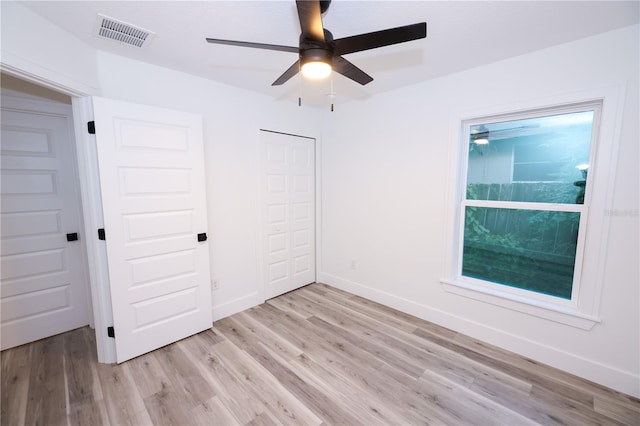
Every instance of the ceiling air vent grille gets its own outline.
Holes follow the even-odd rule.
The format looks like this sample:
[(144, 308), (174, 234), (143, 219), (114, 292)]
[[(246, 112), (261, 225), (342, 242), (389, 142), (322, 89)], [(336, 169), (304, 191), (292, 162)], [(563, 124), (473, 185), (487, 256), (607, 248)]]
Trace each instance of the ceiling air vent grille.
[(95, 32), (98, 37), (113, 40), (140, 48), (146, 47), (154, 37), (154, 33), (150, 31), (112, 18), (98, 14), (97, 19), (96, 31)]

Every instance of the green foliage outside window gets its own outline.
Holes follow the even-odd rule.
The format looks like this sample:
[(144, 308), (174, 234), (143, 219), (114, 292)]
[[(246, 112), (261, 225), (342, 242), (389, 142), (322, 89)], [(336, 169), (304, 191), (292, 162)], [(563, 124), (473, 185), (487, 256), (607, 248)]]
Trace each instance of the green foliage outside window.
[[(579, 213), (542, 210), (529, 210), (494, 208), (466, 206), (465, 214), (462, 274), (466, 276), (533, 291), (567, 299), (571, 298), (579, 219)], [(562, 192), (557, 185), (551, 188), (557, 198), (564, 197), (575, 200), (575, 189), (571, 187)], [(468, 197), (472, 199), (479, 193), (486, 191), (485, 184), (470, 184), (467, 189)], [(517, 184), (521, 185), (539, 186), (539, 184)]]

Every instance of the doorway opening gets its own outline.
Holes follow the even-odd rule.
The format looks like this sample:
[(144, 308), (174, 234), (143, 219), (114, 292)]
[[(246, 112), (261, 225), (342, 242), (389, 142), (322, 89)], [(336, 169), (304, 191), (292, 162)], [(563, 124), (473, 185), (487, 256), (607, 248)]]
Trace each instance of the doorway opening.
[(2, 180), (0, 217), (2, 229), (0, 252), (2, 271), (1, 349), (6, 349), (93, 323), (81, 196), (75, 144), (71, 97), (8, 75), (2, 74), (1, 83), (2, 109)]

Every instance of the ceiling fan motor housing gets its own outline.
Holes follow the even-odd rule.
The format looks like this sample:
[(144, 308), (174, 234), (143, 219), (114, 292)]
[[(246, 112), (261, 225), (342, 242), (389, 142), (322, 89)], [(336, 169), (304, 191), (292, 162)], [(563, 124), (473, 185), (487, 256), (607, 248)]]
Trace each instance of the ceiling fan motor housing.
[(331, 51), (326, 48), (309, 48), (311, 49), (300, 50), (300, 64), (303, 65), (309, 62), (323, 62), (331, 65), (333, 55)]
[(320, 40), (308, 38), (303, 34), (300, 35), (299, 50), (300, 64), (303, 65), (309, 62), (322, 62), (330, 64), (332, 63), (333, 53), (333, 37), (330, 31), (324, 28), (324, 34), (325, 40)]

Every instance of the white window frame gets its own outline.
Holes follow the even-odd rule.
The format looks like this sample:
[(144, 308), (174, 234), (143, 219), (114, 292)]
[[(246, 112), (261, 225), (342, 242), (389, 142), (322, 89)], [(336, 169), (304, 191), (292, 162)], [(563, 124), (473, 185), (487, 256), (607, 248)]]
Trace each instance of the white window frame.
[[(450, 199), (448, 203), (449, 223), (445, 236), (445, 246), (447, 250), (441, 282), (446, 292), (588, 330), (600, 321), (599, 314), (600, 299), (603, 287), (609, 220), (605, 212), (611, 210), (617, 152), (621, 123), (624, 87), (612, 87), (592, 91), (560, 96), (548, 99), (522, 103), (518, 105), (457, 113), (451, 116), (451, 144), (450, 162), (455, 173), (449, 176)], [(599, 105), (594, 115), (590, 156), (589, 178), (587, 182), (585, 204), (549, 204), (531, 203), (466, 200), (466, 182), (469, 129), (472, 125), (527, 117), (542, 116), (587, 109)], [(570, 300), (462, 276), (461, 271), (464, 224), (463, 218), (465, 206), (513, 208), (560, 211), (576, 211), (580, 213), (578, 244), (574, 272), (574, 283)]]

